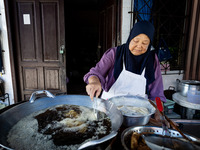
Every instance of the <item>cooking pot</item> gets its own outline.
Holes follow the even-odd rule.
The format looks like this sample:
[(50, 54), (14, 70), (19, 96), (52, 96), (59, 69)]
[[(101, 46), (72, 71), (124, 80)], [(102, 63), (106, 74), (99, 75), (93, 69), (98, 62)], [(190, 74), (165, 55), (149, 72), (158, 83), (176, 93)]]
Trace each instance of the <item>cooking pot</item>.
[(130, 96), (122, 96), (114, 97), (110, 99), (109, 100), (114, 103), (117, 107), (122, 106), (129, 106), (140, 107), (144, 107), (148, 109), (149, 113), (146, 115), (137, 115), (123, 114), (123, 125), (127, 127), (141, 125), (145, 125), (149, 122), (151, 115), (153, 115), (155, 112), (156, 111), (154, 107), (149, 103), (148, 99), (138, 96), (134, 96), (128, 95)]
[(164, 90), (164, 94), (167, 99), (172, 100), (172, 96), (175, 92), (176, 94), (175, 87), (171, 86), (168, 86), (170, 87), (166, 90)]
[(196, 91), (200, 91), (200, 81), (194, 80), (181, 80), (181, 81), (178, 79), (176, 80), (177, 84), (177, 91), (180, 92), (181, 95), (187, 97), (188, 91), (190, 90), (195, 92)]
[[(40, 91), (33, 93), (30, 100), (10, 108), (0, 114), (0, 147), (6, 147), (8, 150), (9, 148), (7, 141), (7, 136), (11, 128), (19, 121), (23, 118), (35, 112), (58, 105), (66, 104), (73, 105), (85, 106), (86, 107), (93, 108), (93, 103), (90, 98), (89, 96), (83, 95), (63, 95), (55, 96), (55, 97), (50, 93), (47, 91)], [(99, 139), (84, 143), (84, 144), (79, 147), (79, 149), (86, 149), (94, 147), (97, 148), (102, 146), (102, 144), (110, 140), (117, 135), (118, 130), (120, 127), (123, 121), (123, 117), (121, 113), (117, 108), (112, 102), (103, 100), (99, 98), (94, 98), (94, 100), (98, 102), (99, 105), (95, 108), (98, 110), (107, 114), (111, 121), (111, 133), (106, 136)], [(36, 96), (39, 93), (43, 93), (48, 94), (46, 95), (50, 97), (46, 97), (40, 98), (35, 100)]]

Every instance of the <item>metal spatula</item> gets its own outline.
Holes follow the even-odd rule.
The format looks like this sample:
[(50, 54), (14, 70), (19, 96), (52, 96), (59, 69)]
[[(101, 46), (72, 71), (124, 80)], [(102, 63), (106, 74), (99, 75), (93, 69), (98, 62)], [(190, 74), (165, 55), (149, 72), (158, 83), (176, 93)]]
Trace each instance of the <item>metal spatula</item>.
[(98, 116), (99, 118), (98, 114), (97, 105), (98, 107), (97, 100), (93, 100), (93, 110), (95, 118), (98, 120)]

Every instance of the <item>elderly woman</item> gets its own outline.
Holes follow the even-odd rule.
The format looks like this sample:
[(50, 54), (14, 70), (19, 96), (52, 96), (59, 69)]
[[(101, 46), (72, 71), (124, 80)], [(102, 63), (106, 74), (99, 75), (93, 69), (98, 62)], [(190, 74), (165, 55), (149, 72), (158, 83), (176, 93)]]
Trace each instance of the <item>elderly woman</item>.
[(153, 40), (154, 32), (154, 26), (150, 22), (146, 21), (142, 21), (135, 24), (131, 31), (126, 43), (120, 46), (108, 49), (104, 54), (99, 62), (97, 63), (95, 67), (91, 68), (89, 72), (84, 76), (84, 81), (87, 83), (86, 90), (92, 100), (94, 96), (98, 97), (103, 89), (101, 97), (104, 99), (108, 99), (116, 96), (133, 95), (139, 95), (145, 97), (147, 97), (153, 101), (156, 97), (160, 97), (163, 102), (167, 102), (163, 91), (163, 83), (161, 74), (160, 65), (158, 58), (154, 51), (151, 51), (151, 45)]

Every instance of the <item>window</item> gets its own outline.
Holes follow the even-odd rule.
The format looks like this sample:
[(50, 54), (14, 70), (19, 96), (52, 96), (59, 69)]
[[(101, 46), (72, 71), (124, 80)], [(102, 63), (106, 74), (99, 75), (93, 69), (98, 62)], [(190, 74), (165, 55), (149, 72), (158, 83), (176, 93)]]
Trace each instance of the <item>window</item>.
[[(172, 55), (172, 59), (169, 60), (164, 62), (161, 62), (162, 68), (165, 71), (166, 75), (168, 70), (183, 70), (184, 68), (184, 61), (186, 49), (186, 38), (187, 34), (186, 25), (188, 17), (187, 12), (188, 1), (186, 0), (173, 0), (175, 1), (170, 0), (141, 0), (145, 2), (142, 4), (147, 6), (140, 6), (140, 8), (142, 8), (149, 7), (151, 15), (149, 21), (153, 22), (153, 23), (155, 27), (155, 33), (153, 46), (157, 49), (159, 42), (160, 38), (163, 38), (167, 44), (170, 51)], [(139, 10), (138, 11), (134, 11), (134, 21), (139, 20), (141, 20), (141, 14), (145, 12), (143, 10), (143, 12)], [(139, 0), (134, 0), (134, 3), (137, 4)], [(151, 7), (150, 1), (153, 1), (153, 5)], [(149, 13), (149, 11), (146, 12)]]

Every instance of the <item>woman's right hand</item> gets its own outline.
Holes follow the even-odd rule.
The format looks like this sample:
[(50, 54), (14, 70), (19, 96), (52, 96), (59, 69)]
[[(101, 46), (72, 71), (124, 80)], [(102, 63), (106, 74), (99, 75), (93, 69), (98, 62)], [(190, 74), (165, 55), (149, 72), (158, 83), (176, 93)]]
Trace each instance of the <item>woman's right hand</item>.
[(88, 80), (89, 83), (88, 84), (86, 87), (86, 91), (88, 95), (89, 95), (92, 100), (93, 100), (94, 96), (98, 97), (100, 94), (102, 89), (101, 84), (98, 77), (94, 76), (91, 76)]

